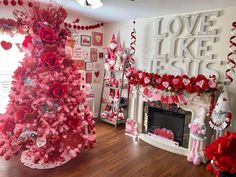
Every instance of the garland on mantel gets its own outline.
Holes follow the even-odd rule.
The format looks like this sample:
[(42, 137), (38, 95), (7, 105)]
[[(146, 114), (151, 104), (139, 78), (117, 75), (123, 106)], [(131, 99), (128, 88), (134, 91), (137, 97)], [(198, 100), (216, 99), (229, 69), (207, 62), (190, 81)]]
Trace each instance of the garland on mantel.
[[(139, 86), (139, 90), (148, 101), (161, 101), (166, 104), (176, 104), (181, 103), (186, 104), (197, 96), (207, 93), (212, 94), (216, 89), (216, 76), (211, 76), (207, 79), (204, 75), (200, 74), (195, 77), (189, 77), (186, 75), (181, 75), (176, 76), (168, 74), (161, 75), (137, 70), (133, 68), (129, 68), (126, 73), (126, 76), (129, 80), (129, 85)], [(186, 99), (186, 95), (190, 95), (190, 100)], [(209, 103), (212, 104), (214, 103)]]

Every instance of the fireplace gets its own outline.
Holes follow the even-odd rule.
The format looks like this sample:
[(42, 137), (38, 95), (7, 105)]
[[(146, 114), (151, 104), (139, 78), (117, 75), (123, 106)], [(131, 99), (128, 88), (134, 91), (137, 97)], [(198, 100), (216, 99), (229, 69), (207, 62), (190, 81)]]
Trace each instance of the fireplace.
[[(185, 99), (188, 100), (186, 104), (170, 105), (165, 105), (157, 102), (149, 101), (142, 95), (143, 90), (134, 86), (130, 89), (130, 106), (129, 117), (137, 122), (138, 138), (152, 145), (161, 149), (182, 155), (188, 156), (190, 152), (192, 147), (192, 142), (193, 140), (190, 135), (188, 124), (193, 121), (200, 107), (204, 107), (207, 112), (209, 110), (210, 100), (210, 94), (206, 94), (199, 96), (197, 94), (193, 94), (185, 95)], [(171, 130), (175, 136), (174, 140), (172, 140), (158, 136), (154, 133), (155, 129), (160, 128), (172, 129), (173, 128), (166, 123), (162, 124), (158, 124), (164, 120), (170, 120), (175, 119), (173, 122), (178, 122), (178, 127)], [(207, 126), (207, 133), (206, 138), (200, 147), (200, 154), (202, 158), (202, 161), (205, 161), (204, 156), (204, 148), (205, 144), (210, 142), (211, 137), (212, 133)], [(180, 130), (181, 128), (181, 132), (175, 132), (175, 129)], [(207, 116), (205, 122), (209, 122), (208, 118)], [(159, 120), (155, 118), (158, 116)]]
[(174, 144), (187, 148), (188, 148), (189, 136), (189, 131), (188, 124), (190, 123), (191, 119), (191, 113), (190, 111), (186, 111), (176, 105), (167, 105), (163, 104), (160, 102), (155, 102), (149, 103), (145, 102), (144, 105), (144, 114), (143, 119), (147, 118), (148, 119), (143, 121), (148, 123), (146, 128), (145, 126), (142, 132), (148, 134), (152, 134), (158, 136), (160, 136), (169, 140), (170, 141), (172, 140)]

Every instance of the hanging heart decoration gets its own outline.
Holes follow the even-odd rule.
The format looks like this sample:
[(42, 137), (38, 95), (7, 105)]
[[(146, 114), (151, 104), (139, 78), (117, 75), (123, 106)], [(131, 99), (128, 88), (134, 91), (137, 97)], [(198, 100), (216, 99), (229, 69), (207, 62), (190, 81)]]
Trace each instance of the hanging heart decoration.
[(95, 75), (98, 79), (99, 76), (99, 73), (101, 72), (97, 71), (96, 70)]
[(5, 40), (1, 41), (1, 45), (4, 50), (8, 50), (12, 48), (12, 43), (11, 42), (3, 41)]

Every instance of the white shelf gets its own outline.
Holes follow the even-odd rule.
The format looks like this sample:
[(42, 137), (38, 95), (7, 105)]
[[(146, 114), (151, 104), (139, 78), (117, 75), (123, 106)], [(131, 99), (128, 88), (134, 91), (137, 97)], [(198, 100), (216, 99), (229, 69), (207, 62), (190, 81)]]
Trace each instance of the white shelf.
[[(121, 87), (116, 87), (104, 85), (103, 87), (107, 88), (116, 89), (120, 89)], [(123, 90), (124, 89), (128, 89), (128, 87), (122, 87)]]
[[(128, 103), (122, 103), (120, 102), (122, 97), (121, 98), (122, 93), (123, 89), (128, 89), (128, 86), (126, 82), (125, 81), (125, 77), (126, 63), (124, 63), (124, 68), (120, 69), (118, 68), (114, 68), (114, 70), (108, 70), (106, 69), (104, 73), (104, 80), (102, 91), (102, 96), (100, 107), (99, 115), (101, 115), (102, 112), (104, 112), (104, 104), (108, 105), (115, 108), (115, 106), (119, 106), (119, 108), (121, 108), (128, 109)], [(114, 102), (112, 103), (108, 102), (107, 101), (102, 99), (109, 96), (104, 96), (103, 94), (106, 93), (107, 94), (108, 89), (115, 89), (112, 91), (118, 92), (118, 90), (120, 95), (118, 101), (119, 102)], [(100, 118), (100, 120), (107, 123), (115, 126), (115, 128), (116, 128), (118, 124), (125, 123), (126, 121), (126, 119), (119, 120), (117, 119), (113, 121), (106, 119)], [(110, 83), (106, 81), (110, 79), (107, 77), (118, 80), (119, 78), (119, 83), (118, 87), (114, 86), (110, 86), (106, 84), (110, 84)], [(124, 93), (127, 94), (126, 90)], [(108, 72), (108, 74), (105, 73)], [(126, 105), (127, 107), (125, 107)], [(126, 111), (128, 111), (127, 109)], [(105, 89), (105, 92), (104, 91)]]
[[(106, 104), (112, 106), (119, 104), (117, 103), (119, 102), (115, 103), (111, 103), (105, 102), (103, 100), (102, 104)], [(128, 103), (120, 103), (119, 106), (120, 107), (128, 106)]]
[(116, 121), (109, 121), (111, 120), (101, 118), (100, 120), (107, 123), (114, 125), (116, 125), (126, 122), (126, 119), (118, 120), (116, 124)]

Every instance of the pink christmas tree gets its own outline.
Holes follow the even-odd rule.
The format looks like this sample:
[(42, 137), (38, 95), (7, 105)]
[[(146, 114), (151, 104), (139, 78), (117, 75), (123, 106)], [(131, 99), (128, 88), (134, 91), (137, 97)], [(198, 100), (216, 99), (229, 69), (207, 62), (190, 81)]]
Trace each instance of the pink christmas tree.
[(23, 164), (32, 168), (52, 168), (63, 164), (67, 162), (78, 155), (82, 149), (86, 149), (92, 146), (95, 141), (95, 129), (93, 117), (86, 102), (86, 93), (89, 89), (89, 86), (85, 85), (81, 75), (71, 61), (71, 57), (67, 53), (65, 49), (66, 40), (70, 33), (64, 26), (64, 21), (67, 16), (66, 12), (63, 8), (50, 5), (47, 9), (42, 9), (36, 3), (26, 12), (14, 11), (14, 14), (18, 21), (29, 28), (29, 35), (25, 37), (23, 45), (27, 50), (25, 57), (22, 62), (20, 67), (14, 73), (10, 97), (10, 101), (5, 114), (0, 115), (0, 154), (7, 160), (13, 156), (21, 153), (21, 160)]

